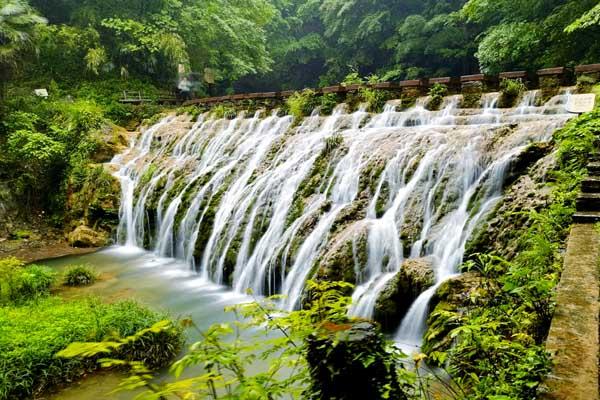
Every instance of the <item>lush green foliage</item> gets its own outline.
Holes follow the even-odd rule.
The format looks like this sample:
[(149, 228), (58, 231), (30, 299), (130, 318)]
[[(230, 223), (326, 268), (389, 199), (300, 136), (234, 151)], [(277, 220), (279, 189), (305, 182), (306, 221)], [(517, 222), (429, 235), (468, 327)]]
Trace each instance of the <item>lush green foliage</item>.
[(0, 95), (0, 99), (4, 97), (4, 86), (6, 81), (22, 60), (24, 52), (34, 47), (34, 41), (32, 37), (36, 26), (43, 24), (47, 21), (35, 12), (25, 0), (0, 0), (0, 83), (2, 86)]
[(287, 99), (286, 103), (288, 107), (290, 114), (297, 118), (301, 118), (310, 115), (317, 105), (317, 101), (316, 97), (315, 92), (309, 89), (307, 89), (301, 92), (296, 92), (291, 96)]
[[(159, 385), (153, 383), (152, 375), (142, 364), (115, 360), (112, 351), (133, 338), (116, 341), (70, 345), (62, 354), (69, 357), (96, 357), (101, 353), (112, 357), (101, 360), (104, 366), (125, 365), (130, 366), (130, 377), (122, 382), (121, 390), (129, 390), (145, 387), (147, 391), (137, 397), (141, 399), (155, 399), (174, 395), (192, 399), (271, 399), (310, 397), (319, 385), (311, 386), (310, 370), (306, 360), (309, 338), (328, 337), (332, 334), (343, 335), (348, 322), (347, 311), (350, 299), (343, 294), (350, 289), (348, 283), (308, 282), (304, 309), (292, 312), (283, 312), (278, 309), (278, 297), (230, 307), (226, 310), (237, 314), (234, 322), (214, 325), (204, 332), (200, 332), (202, 340), (192, 345), (186, 355), (170, 367), (177, 380)], [(411, 388), (418, 378), (398, 365), (403, 354), (389, 346), (382, 354), (375, 355), (368, 350), (352, 355), (367, 366), (377, 358), (388, 360), (390, 371), (395, 371), (388, 385), (381, 385), (382, 393), (390, 389), (392, 381), (398, 381), (407, 393), (417, 395), (418, 391)], [(182, 374), (194, 366), (204, 366), (204, 372), (199, 375), (183, 378)], [(196, 328), (192, 321), (187, 320), (184, 325)], [(161, 330), (161, 325), (155, 325), (152, 329)], [(268, 366), (261, 365), (266, 361)]]
[(19, 303), (39, 297), (48, 295), (51, 287), (56, 278), (56, 273), (52, 270), (46, 267), (35, 265), (30, 265), (25, 267), (24, 263), (15, 258), (0, 259), (0, 305)]
[(600, 130), (600, 111), (594, 111), (574, 120), (553, 136), (558, 150), (558, 167), (552, 174), (553, 180), (547, 184), (552, 191), (552, 201), (541, 211), (524, 211), (528, 221), (518, 234), (518, 255), (512, 260), (504, 260), (493, 255), (480, 255), (465, 264), (464, 269), (478, 272), (483, 278), (482, 282), (466, 301), (464, 309), (452, 310), (437, 307), (430, 319), (431, 325), (426, 338), (426, 346), (433, 360), (449, 365), (451, 371), (461, 385), (470, 389), (468, 399), (495, 398), (526, 399), (535, 398), (540, 382), (550, 369), (549, 359), (543, 346), (553, 314), (554, 292), (562, 265), (562, 255), (575, 206), (579, 185), (585, 174), (589, 156), (596, 152), (595, 143)]
[[(128, 336), (165, 319), (165, 315), (155, 313), (133, 302), (123, 302), (107, 305), (94, 300), (83, 300), (66, 302), (57, 298), (49, 297), (25, 303), (18, 306), (0, 308), (0, 399), (26, 398), (46, 387), (62, 383), (95, 368), (95, 362), (60, 358), (56, 357), (57, 353), (74, 342), (106, 339), (118, 336)], [(160, 332), (143, 332), (140, 339), (118, 350), (119, 356), (127, 360), (138, 360), (153, 368), (163, 366), (176, 355), (182, 342), (181, 330), (171, 327)]]
[[(26, 75), (35, 79), (64, 81), (74, 76), (88, 80), (145, 77), (171, 90), (180, 64), (197, 73), (195, 89), (198, 94), (205, 94), (212, 90), (204, 81), (204, 72), (215, 77), (218, 91), (288, 89), (337, 83), (352, 70), (364, 75), (376, 73), (388, 80), (470, 73), (476, 72), (478, 67), (489, 73), (522, 68), (533, 70), (539, 67), (594, 61), (600, 30), (598, 22), (599, 8), (594, 0), (530, 0), (516, 4), (507, 0), (427, 0), (346, 1), (254, 0), (242, 3), (211, 0), (200, 5), (192, 1), (158, 0), (127, 3), (88, 1), (29, 0), (50, 21), (47, 27), (24, 0), (4, 0), (8, 4), (19, 4), (20, 14), (6, 19), (3, 44), (8, 60), (27, 59)], [(39, 57), (34, 57), (24, 44), (36, 44)]]
[(63, 277), (63, 284), (70, 286), (84, 286), (93, 284), (96, 280), (98, 275), (96, 271), (91, 267), (87, 265), (75, 265), (67, 267), (65, 271)]

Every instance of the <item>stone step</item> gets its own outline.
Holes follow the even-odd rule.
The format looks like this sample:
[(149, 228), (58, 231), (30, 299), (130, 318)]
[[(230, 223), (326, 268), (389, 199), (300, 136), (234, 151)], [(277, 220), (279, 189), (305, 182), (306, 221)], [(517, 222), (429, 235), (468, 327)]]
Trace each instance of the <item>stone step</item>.
[(581, 188), (584, 193), (600, 193), (600, 176), (590, 176), (588, 177), (582, 181), (582, 186)]
[(576, 205), (577, 211), (581, 212), (590, 211), (600, 211), (600, 193), (581, 193), (577, 199)]
[(588, 164), (587, 168), (590, 175), (600, 175), (600, 161), (592, 161)]
[(591, 223), (596, 223), (600, 222), (600, 211), (589, 211), (585, 212), (578, 212), (574, 214), (573, 218), (573, 222), (576, 223), (584, 223), (582, 224)]

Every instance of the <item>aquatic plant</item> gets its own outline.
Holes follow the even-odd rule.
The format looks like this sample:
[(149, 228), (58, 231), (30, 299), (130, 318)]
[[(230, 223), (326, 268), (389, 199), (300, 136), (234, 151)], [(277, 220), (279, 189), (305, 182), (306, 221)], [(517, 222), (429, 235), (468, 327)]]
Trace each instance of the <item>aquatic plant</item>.
[(63, 275), (63, 284), (70, 286), (85, 286), (93, 284), (97, 280), (98, 274), (91, 266), (87, 265), (74, 265), (67, 267)]

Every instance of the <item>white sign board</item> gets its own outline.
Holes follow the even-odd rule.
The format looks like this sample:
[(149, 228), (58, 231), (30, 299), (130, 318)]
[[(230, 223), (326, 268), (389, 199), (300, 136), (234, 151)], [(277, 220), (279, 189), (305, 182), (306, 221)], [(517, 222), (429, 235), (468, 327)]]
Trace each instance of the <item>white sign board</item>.
[(48, 98), (49, 96), (47, 89), (35, 89), (34, 92), (35, 95), (39, 97)]
[(596, 95), (594, 94), (581, 94), (579, 95), (574, 95), (570, 96), (569, 100), (566, 106), (566, 110), (571, 113), (575, 113), (579, 114), (592, 111), (595, 105)]

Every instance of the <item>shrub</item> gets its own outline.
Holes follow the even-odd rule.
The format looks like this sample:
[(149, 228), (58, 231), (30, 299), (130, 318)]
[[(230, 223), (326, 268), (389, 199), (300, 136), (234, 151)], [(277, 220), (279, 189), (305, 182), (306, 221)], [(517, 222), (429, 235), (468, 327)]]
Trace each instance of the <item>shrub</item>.
[(328, 115), (332, 113), (332, 112), (339, 103), (340, 102), (338, 97), (337, 94), (331, 93), (327, 93), (329, 94), (325, 94), (320, 97), (320, 104), (321, 110), (323, 114)]
[(443, 84), (435, 83), (429, 90), (430, 101), (427, 107), (431, 110), (438, 110), (443, 102), (444, 97), (448, 95), (448, 87)]
[[(90, 370), (96, 368), (96, 360), (65, 359), (56, 357), (57, 353), (72, 343), (93, 340), (114, 339), (115, 336), (129, 336), (160, 321), (165, 320), (166, 316), (152, 311), (134, 302), (129, 301), (113, 304), (104, 304), (92, 299), (67, 302), (55, 297), (51, 297), (27, 303), (21, 306), (0, 308), (0, 399), (26, 398), (46, 388), (78, 377)], [(183, 337), (182, 330), (170, 324), (169, 328), (159, 333), (147, 332), (137, 340), (120, 349), (119, 354), (123, 359), (143, 361), (149, 366), (159, 367), (165, 365), (176, 355), (182, 344)]]
[(235, 108), (231, 106), (221, 104), (216, 106), (211, 110), (211, 112), (213, 117), (219, 119), (225, 118), (230, 119), (235, 118), (236, 114), (237, 114)]
[(392, 98), (389, 93), (385, 91), (371, 88), (361, 88), (359, 91), (359, 96), (362, 102), (369, 104), (369, 111), (374, 112), (381, 112), (384, 107), (386, 102)]
[(289, 109), (290, 114), (297, 118), (309, 116), (318, 105), (315, 92), (309, 89), (307, 89), (301, 92), (295, 92), (292, 96), (287, 99), (286, 103)]
[(40, 296), (44, 296), (49, 294), (51, 286), (55, 283), (57, 274), (53, 269), (45, 266), (33, 265), (29, 265), (22, 271), (19, 291), (21, 299), (32, 299)]
[(582, 75), (577, 78), (577, 92), (580, 93), (588, 93), (590, 92), (592, 88), (598, 81), (595, 77), (587, 75)]
[(50, 288), (55, 281), (56, 274), (51, 268), (34, 265), (26, 266), (23, 262), (13, 257), (0, 260), (0, 304), (8, 304), (17, 303), (43, 296), (48, 295)]
[(84, 286), (93, 284), (97, 280), (97, 275), (96, 271), (89, 266), (85, 265), (74, 265), (67, 268), (64, 274), (63, 283), (68, 286)]
[(501, 96), (500, 103), (500, 107), (510, 107), (514, 105), (517, 100), (527, 89), (526, 85), (520, 80), (510, 79), (503, 79), (500, 85)]

